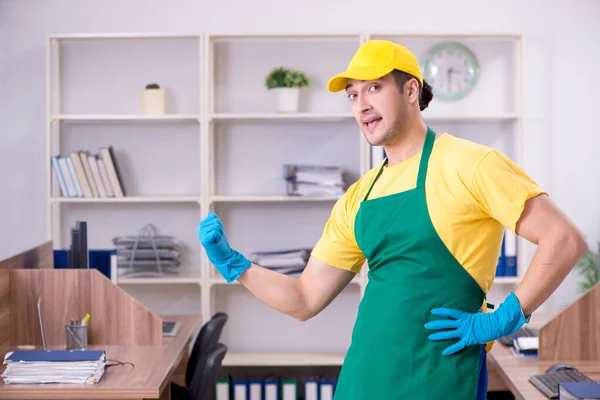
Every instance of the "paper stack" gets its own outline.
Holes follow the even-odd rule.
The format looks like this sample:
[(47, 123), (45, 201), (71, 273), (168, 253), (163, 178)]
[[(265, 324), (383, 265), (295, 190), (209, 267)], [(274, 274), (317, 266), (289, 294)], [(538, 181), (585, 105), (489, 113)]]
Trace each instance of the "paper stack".
[(310, 256), (311, 249), (293, 249), (291, 250), (287, 250), (264, 252), (254, 252), (249, 255), (249, 259), (255, 264), (264, 268), (268, 268), (281, 273), (293, 276), (298, 276), (304, 269)]
[(4, 384), (29, 384), (52, 383), (79, 384), (96, 384), (102, 379), (106, 365), (106, 355), (104, 351), (94, 351), (90, 350), (78, 351), (56, 350), (49, 351), (41, 350), (33, 350), (29, 351), (21, 351), (7, 352), (3, 363), (7, 366), (2, 376)]
[(294, 196), (311, 196), (338, 197), (344, 194), (345, 188), (345, 184), (343, 176), (343, 171), (340, 167), (332, 166), (306, 165), (298, 165), (286, 164), (284, 167), (284, 178), (287, 183), (287, 194)]

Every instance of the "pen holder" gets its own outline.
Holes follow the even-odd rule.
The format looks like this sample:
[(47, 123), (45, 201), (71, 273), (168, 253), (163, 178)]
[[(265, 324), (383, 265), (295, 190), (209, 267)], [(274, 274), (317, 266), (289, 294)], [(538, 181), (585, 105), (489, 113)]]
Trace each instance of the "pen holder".
[(68, 324), (65, 326), (66, 332), (66, 350), (86, 350), (88, 347), (88, 325)]

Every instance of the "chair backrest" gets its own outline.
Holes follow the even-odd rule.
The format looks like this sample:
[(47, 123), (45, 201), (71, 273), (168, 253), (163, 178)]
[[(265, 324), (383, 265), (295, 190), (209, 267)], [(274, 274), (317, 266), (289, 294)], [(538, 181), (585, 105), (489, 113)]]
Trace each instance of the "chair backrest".
[(190, 396), (190, 400), (209, 400), (214, 398), (214, 393), (218, 375), (221, 369), (222, 363), (227, 351), (227, 346), (221, 343), (212, 343), (202, 354), (194, 373), (191, 383), (188, 387)]
[(227, 314), (223, 312), (218, 312), (206, 323), (202, 327), (194, 343), (190, 356), (186, 370), (186, 377), (185, 382), (187, 387), (189, 388), (195, 372), (196, 365), (202, 356), (203, 352), (213, 344), (218, 342), (224, 327), (228, 318)]

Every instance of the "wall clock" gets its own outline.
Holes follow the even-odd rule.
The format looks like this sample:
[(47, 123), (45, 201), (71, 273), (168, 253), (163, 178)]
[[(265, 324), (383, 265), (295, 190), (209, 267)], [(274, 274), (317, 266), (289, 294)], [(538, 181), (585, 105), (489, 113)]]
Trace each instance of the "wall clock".
[(461, 43), (457, 42), (442, 42), (431, 48), (425, 55), (422, 64), (422, 68), (423, 78), (432, 86), (435, 98), (446, 101), (455, 101), (463, 98), (472, 91), (478, 80), (480, 72), (479, 63), (476, 56), (468, 47)]

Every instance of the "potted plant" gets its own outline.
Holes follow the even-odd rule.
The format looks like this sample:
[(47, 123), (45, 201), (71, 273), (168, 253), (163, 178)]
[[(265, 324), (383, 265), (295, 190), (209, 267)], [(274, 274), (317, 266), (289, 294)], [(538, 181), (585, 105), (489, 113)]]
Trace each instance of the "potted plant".
[(598, 281), (598, 261), (599, 256), (590, 250), (588, 250), (584, 256), (576, 263), (575, 267), (583, 278), (583, 281), (579, 282), (579, 290), (581, 294), (585, 293), (595, 285)]
[(297, 70), (284, 67), (279, 67), (273, 69), (266, 77), (265, 82), (267, 89), (275, 92), (277, 112), (297, 112), (299, 108), (299, 104), (300, 88), (305, 87), (309, 87), (311, 83), (305, 73)]
[(151, 83), (147, 84), (141, 95), (141, 113), (151, 115), (161, 115), (166, 113), (166, 109), (165, 90), (161, 88), (157, 83)]

